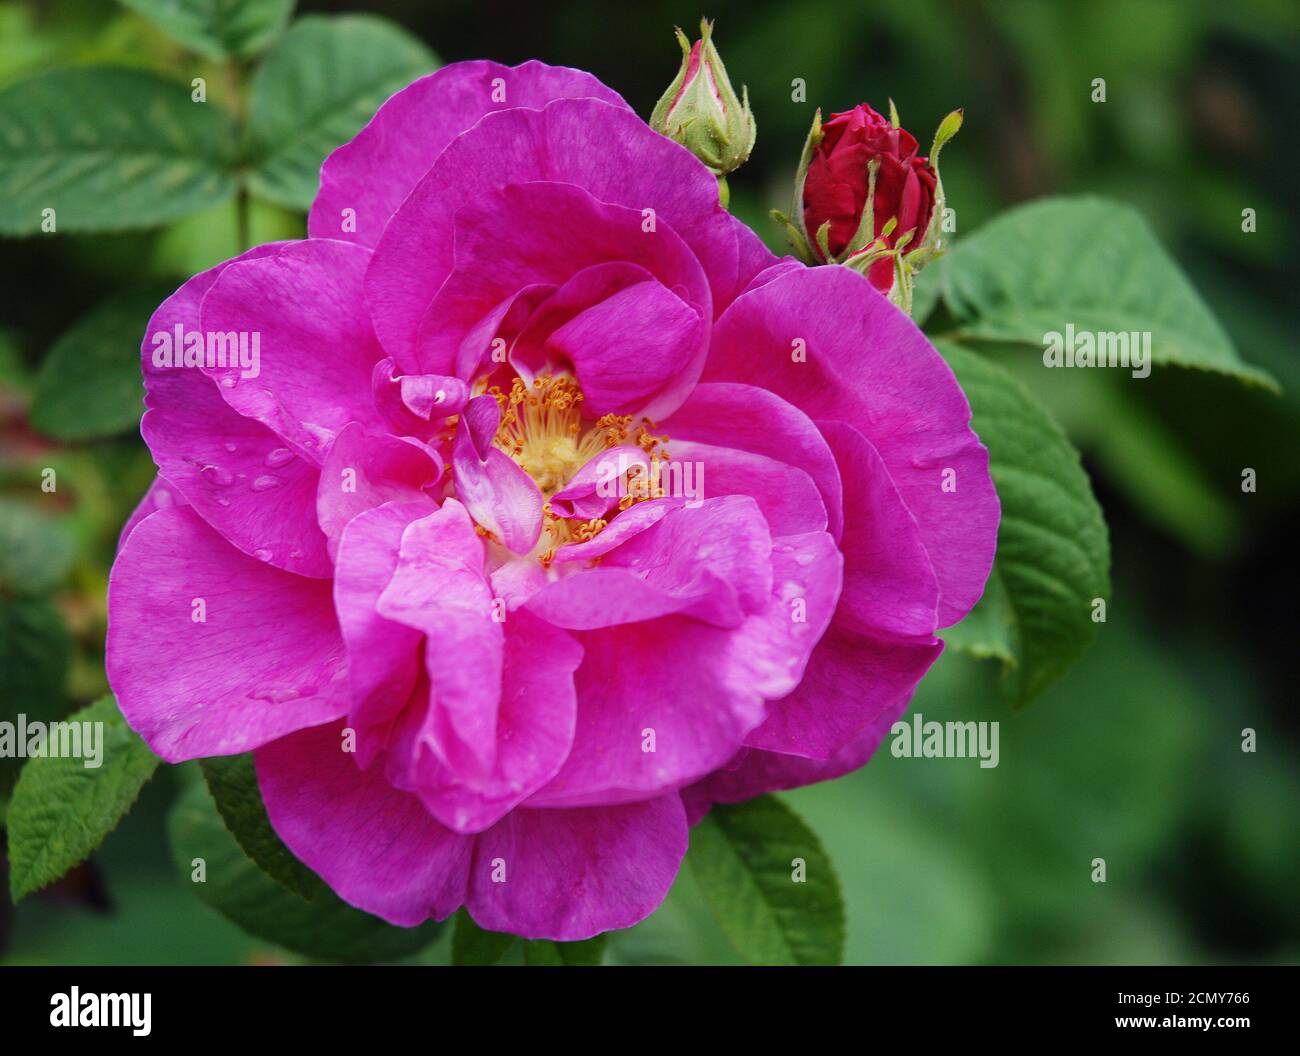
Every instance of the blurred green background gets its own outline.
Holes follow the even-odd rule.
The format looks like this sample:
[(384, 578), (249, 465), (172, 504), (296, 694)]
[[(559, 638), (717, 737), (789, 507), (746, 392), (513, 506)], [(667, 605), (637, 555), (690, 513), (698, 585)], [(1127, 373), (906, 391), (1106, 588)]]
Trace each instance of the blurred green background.
[[(999, 354), (1053, 409), (1081, 450), (1112, 531), (1114, 594), (1099, 641), (1067, 677), (1019, 714), (998, 701), (995, 669), (948, 651), (922, 686), (913, 705), (929, 719), (1000, 719), (1001, 765), (985, 770), (971, 760), (896, 759), (885, 752), (849, 778), (788, 794), (838, 863), (848, 909), (848, 963), (1098, 962), (1103, 963), (1294, 962), (1300, 959), (1300, 801), (1295, 542), (1300, 519), (1300, 360), (1297, 356), (1300, 211), (1294, 175), (1300, 165), (1300, 8), (1290, 0), (1249, 3), (1100, 0), (1085, 2), (735, 3), (517, 4), (475, 0), (378, 0), (368, 3), (300, 2), (299, 12), (368, 11), (395, 19), (447, 61), (487, 56), (510, 64), (530, 58), (590, 69), (646, 115), (678, 66), (672, 28), (710, 14), (733, 81), (747, 83), (760, 132), (752, 161), (731, 179), (733, 209), (780, 251), (780, 236), (765, 211), (788, 206), (790, 176), (813, 114), (892, 99), (923, 147), (948, 109), (965, 107), (966, 127), (944, 153), (944, 181), (961, 235), (1013, 203), (1050, 193), (1104, 193), (1139, 207), (1229, 330), (1244, 358), (1274, 374), (1285, 390), (1279, 398), (1217, 376), (1159, 368), (1139, 386), (1074, 371), (1044, 371), (1032, 350)], [(62, 333), (111, 295), (138, 290), (155, 301), (188, 275), (236, 252), (234, 207), (225, 206), (156, 232), (0, 240), (0, 514), (37, 517), (65, 572), (48, 592), (71, 645), (65, 697), (70, 709), (103, 694), (104, 593), (118, 530), (153, 475), (139, 436), (65, 444), (42, 434), (26, 417), (41, 363)], [(162, 820), (187, 772), (163, 767), (134, 811), (91, 862), (54, 890), (0, 910), (0, 962), (275, 962), (295, 958), (244, 934), (195, 899), (170, 862)], [(0, 87), (51, 66), (106, 61), (149, 67), (187, 82), (199, 65), (147, 23), (107, 0), (0, 2)], [(685, 871), (661, 912), (611, 941), (610, 962), (736, 962)], [(302, 233), (302, 216), (265, 206), (253, 213), (254, 241)], [(0, 691), (15, 692), (31, 672), (0, 672)], [(1092, 858), (1107, 859), (1107, 883), (1091, 882)], [(40, 492), (44, 467), (58, 471), (57, 493)], [(1094, 77), (1107, 79), (1107, 102), (1089, 100)], [(1244, 467), (1258, 472), (1257, 493), (1240, 491)], [(1242, 728), (1257, 730), (1258, 751), (1242, 753)], [(446, 960), (447, 933), (420, 959)], [(1256, 209), (1258, 231), (1241, 232), (1242, 209)], [(805, 79), (807, 102), (791, 101), (792, 79)], [(8, 547), (3, 560), (20, 573), (24, 555)]]

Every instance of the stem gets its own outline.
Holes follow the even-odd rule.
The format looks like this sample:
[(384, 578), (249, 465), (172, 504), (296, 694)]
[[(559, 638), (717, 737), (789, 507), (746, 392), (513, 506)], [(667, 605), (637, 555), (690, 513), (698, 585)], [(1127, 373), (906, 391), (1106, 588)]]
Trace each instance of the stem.
[(241, 184), (236, 200), (236, 220), (238, 249), (241, 254), (251, 248), (250, 223), (250, 197), (246, 188)]
[[(246, 118), (243, 88), (243, 69), (238, 59), (232, 59), (226, 67), (228, 86), (231, 96), (231, 109), (235, 119), (241, 152), (244, 144)], [(236, 174), (239, 184), (236, 200), (236, 235), (238, 252), (242, 253), (251, 248), (250, 213), (250, 198), (244, 179), (242, 164)]]
[(729, 207), (730, 194), (728, 181), (725, 176), (718, 176), (719, 198), (722, 209), (727, 210)]

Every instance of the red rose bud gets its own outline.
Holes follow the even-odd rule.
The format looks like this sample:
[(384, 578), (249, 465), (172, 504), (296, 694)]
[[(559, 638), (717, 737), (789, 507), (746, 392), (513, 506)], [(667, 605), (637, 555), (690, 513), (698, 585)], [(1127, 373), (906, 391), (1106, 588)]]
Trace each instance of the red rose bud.
[[(917, 155), (917, 140), (906, 130), (898, 127), (864, 103), (850, 111), (833, 115), (823, 126), (822, 137), (813, 154), (804, 187), (803, 200), (805, 227), (816, 236), (824, 224), (829, 224), (828, 239), (829, 255), (817, 253), (824, 260), (842, 255), (859, 229), (868, 197), (871, 162), (878, 162), (874, 190), (874, 236), (879, 236), (891, 217), (897, 224), (886, 241), (892, 247), (901, 235), (910, 232), (925, 234), (932, 216), (936, 181), (927, 159)], [(871, 269), (874, 283), (886, 292), (893, 283), (888, 260), (879, 262), (886, 265), (883, 282), (874, 279), (878, 265)]]
[(941, 124), (928, 158), (918, 154), (917, 140), (899, 124), (892, 100), (888, 120), (864, 103), (847, 112), (834, 114), (823, 126), (818, 112), (805, 147), (796, 182), (793, 220), (774, 214), (786, 225), (795, 249), (807, 263), (842, 263), (864, 273), (876, 288), (910, 312), (912, 277), (918, 269), (941, 252), (939, 236), (945, 199), (936, 161), (943, 145), (961, 127), (962, 111), (952, 112)]
[(712, 24), (704, 19), (701, 23), (701, 39), (692, 45), (679, 28), (676, 32), (683, 56), (679, 72), (653, 110), (649, 123), (655, 130), (685, 146), (721, 179), (744, 163), (751, 151), (756, 138), (756, 125), (748, 103), (747, 88), (737, 97), (712, 38)]

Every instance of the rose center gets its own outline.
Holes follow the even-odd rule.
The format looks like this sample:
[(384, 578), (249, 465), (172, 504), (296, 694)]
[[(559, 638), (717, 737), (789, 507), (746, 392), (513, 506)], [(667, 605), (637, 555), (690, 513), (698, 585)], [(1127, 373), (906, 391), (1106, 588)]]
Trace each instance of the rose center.
[(522, 378), (516, 377), (508, 394), (495, 385), (488, 390), (501, 408), (501, 418), (493, 443), (524, 469), (546, 498), (559, 490), (583, 464), (606, 446), (598, 429), (584, 429), (581, 413), (582, 393), (576, 381), (566, 375), (545, 375), (535, 379), (530, 387)]
[(547, 499), (566, 485), (583, 465), (605, 450), (626, 444), (634, 444), (665, 462), (669, 453), (659, 446), (667, 442), (667, 437), (652, 435), (656, 423), (643, 417), (634, 429), (632, 415), (607, 414), (592, 422), (585, 422), (580, 411), (584, 396), (576, 380), (564, 374), (537, 377), (530, 385), (516, 376), (508, 394), (496, 385), (487, 390), (502, 410), (494, 444), (525, 470)]
[[(566, 374), (543, 374), (530, 383), (516, 376), (508, 393), (496, 385), (486, 390), (499, 404), (501, 416), (493, 444), (514, 460), (533, 480), (546, 501), (566, 486), (583, 466), (602, 452), (623, 445), (637, 445), (657, 463), (668, 462), (667, 436), (654, 435), (655, 423), (648, 418), (608, 413), (593, 421), (582, 418), (583, 393), (576, 379)], [(543, 564), (547, 566), (556, 546), (566, 542), (590, 539), (606, 526), (606, 518), (563, 518), (553, 512), (548, 500), (545, 505), (545, 531), (538, 547)], [(661, 495), (644, 480), (629, 479), (619, 492), (618, 509), (625, 509), (632, 503)], [(633, 465), (627, 476), (638, 477), (641, 467)]]

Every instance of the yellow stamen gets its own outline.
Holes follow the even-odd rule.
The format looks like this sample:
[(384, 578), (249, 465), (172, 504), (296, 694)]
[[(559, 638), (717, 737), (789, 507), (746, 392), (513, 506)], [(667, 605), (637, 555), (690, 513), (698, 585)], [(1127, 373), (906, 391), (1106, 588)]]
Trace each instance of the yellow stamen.
[[(653, 481), (640, 480), (620, 500), (618, 508), (623, 511), (636, 502), (664, 495), (663, 489), (657, 486), (659, 462), (667, 461), (667, 452), (659, 447), (669, 441), (667, 436), (655, 435), (656, 423), (644, 417), (634, 426), (633, 415), (604, 414), (592, 424), (583, 420), (580, 407), (585, 397), (575, 379), (565, 374), (542, 374), (529, 384), (516, 376), (508, 392), (495, 385), (486, 389), (500, 407), (500, 420), (493, 443), (529, 474), (547, 500), (564, 487), (581, 467), (602, 451), (631, 442), (654, 460)], [(546, 500), (543, 507), (550, 546), (537, 556), (544, 569), (550, 567), (558, 547), (570, 542), (586, 542), (596, 537), (608, 524), (602, 517), (585, 521), (558, 517)], [(628, 472), (629, 484), (641, 473), (639, 465)]]

